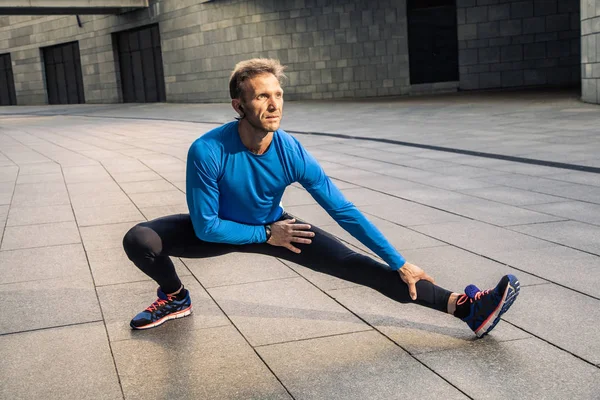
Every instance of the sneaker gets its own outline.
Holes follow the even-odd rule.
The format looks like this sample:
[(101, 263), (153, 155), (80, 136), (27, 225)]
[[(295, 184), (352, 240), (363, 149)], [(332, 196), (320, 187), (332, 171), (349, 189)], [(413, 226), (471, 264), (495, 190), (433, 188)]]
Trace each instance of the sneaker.
[(157, 290), (158, 299), (142, 312), (138, 314), (131, 320), (130, 325), (132, 329), (149, 329), (160, 325), (169, 320), (185, 317), (192, 313), (192, 308), (190, 296), (187, 290), (184, 299), (179, 299), (175, 296), (165, 294), (159, 287)]
[(478, 337), (483, 337), (493, 329), (499, 321), (501, 316), (510, 308), (519, 293), (520, 288), (520, 284), (517, 278), (512, 275), (505, 275), (494, 289), (490, 289), (482, 291), (474, 285), (468, 285), (465, 289), (465, 294), (462, 295), (457, 302), (457, 307), (464, 304), (468, 301), (470, 302), (470, 311), (468, 315), (461, 320), (465, 321)]

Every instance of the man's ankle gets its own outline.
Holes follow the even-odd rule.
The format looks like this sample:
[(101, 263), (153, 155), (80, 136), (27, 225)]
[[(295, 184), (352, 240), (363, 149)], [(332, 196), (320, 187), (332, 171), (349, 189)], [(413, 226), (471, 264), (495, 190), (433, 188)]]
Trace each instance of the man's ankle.
[(166, 294), (169, 296), (176, 296), (182, 292), (184, 288), (184, 287), (183, 283), (180, 288), (176, 291), (172, 293)]
[(456, 293), (451, 293), (451, 294), (448, 300), (447, 311), (448, 314), (454, 315), (454, 314), (456, 310), (456, 304), (460, 296), (460, 294)]

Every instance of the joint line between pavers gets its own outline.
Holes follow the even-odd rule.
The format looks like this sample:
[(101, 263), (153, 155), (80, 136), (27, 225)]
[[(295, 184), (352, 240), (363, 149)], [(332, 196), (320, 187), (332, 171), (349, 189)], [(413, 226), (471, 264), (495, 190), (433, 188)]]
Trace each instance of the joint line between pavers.
[(196, 276), (192, 270), (187, 266), (183, 260), (181, 261), (191, 273), (193, 277), (203, 289), (227, 319), (234, 328), (240, 335), (248, 345), (252, 349), (256, 355), (263, 363), (292, 399), (295, 399), (289, 389), (285, 386), (281, 380), (275, 373), (267, 363), (261, 356), (258, 351), (254, 348), (247, 338), (241, 331), (238, 327), (212, 295)]
[[(429, 370), (441, 379), (470, 399), (473, 400), (473, 398), (440, 374), (435, 371), (402, 346), (394, 341), (394, 340), (378, 329), (363, 318), (340, 302), (328, 293), (320, 288), (315, 284), (303, 276), (297, 274), (309, 284), (311, 285), (328, 297), (351, 314), (378, 333), (389, 340), (392, 344), (398, 347), (408, 354), (412, 358), (417, 362)], [(283, 263), (280, 259), (279, 261)]]
[(369, 328), (340, 333), (325, 335), (311, 337), (285, 341), (277, 342), (270, 343), (253, 346), (255, 348), (259, 348), (278, 345), (290, 343), (293, 343), (307, 341), (315, 339), (319, 339), (326, 338), (350, 335), (363, 332), (369, 332), (375, 330), (371, 325)]
[(502, 320), (516, 328), (521, 330), (526, 333), (560, 350), (565, 352), (586, 363), (592, 366), (596, 367), (600, 369), (600, 367), (578, 355), (570, 351), (565, 349), (560, 346), (545, 339), (507, 320), (502, 317)]
[[(102, 318), (103, 325), (105, 329), (105, 335), (108, 346), (119, 386), (121, 393), (123, 399), (125, 399), (124, 389), (118, 369), (109, 335), (103, 310), (101, 305), (99, 296), (90, 262), (87, 250), (83, 244), (83, 238), (81, 234), (81, 230), (77, 222), (77, 216), (74, 210), (71, 199), (71, 194), (67, 186), (67, 192), (69, 199), (71, 207), (75, 220), (77, 229), (85, 256), (95, 293), (100, 314)], [(63, 176), (63, 180), (65, 180), (64, 171), (61, 164), (61, 173)]]
[[(428, 234), (423, 233), (415, 229), (414, 226), (405, 226), (393, 221), (378, 216), (378, 218), (420, 234), (454, 247), (495, 262), (504, 265), (508, 266), (518, 271), (523, 272), (561, 287), (583, 295), (592, 298), (596, 300), (600, 300), (600, 298), (567, 286), (536, 274), (497, 260), (486, 255), (478, 253), (474, 251), (451, 243)], [(595, 256), (599, 256), (600, 255), (579, 249), (563, 244), (544, 239), (507, 229), (509, 231), (518, 233), (533, 237), (533, 238), (564, 247), (585, 253)], [(404, 200), (452, 214), (463, 217), (462, 215), (440, 209), (408, 199), (405, 199), (399, 196), (388, 194), (388, 195)], [(466, 219), (472, 220), (496, 227), (505, 229), (505, 227), (478, 220), (468, 217), (464, 217)], [(357, 186), (385, 194), (387, 193), (374, 189), (367, 188), (358, 184)], [(373, 215), (366, 212), (363, 212), (368, 215)], [(344, 182), (351, 183), (351, 182), (344, 181)]]
[(19, 331), (14, 332), (0, 333), (0, 337), (5, 336), (13, 335), (17, 334), (33, 332), (46, 330), (58, 328), (68, 327), (88, 324), (101, 322), (105, 322), (102, 320), (91, 320), (93, 321), (89, 321), (73, 323), (60, 325), (45, 327), (32, 329)]

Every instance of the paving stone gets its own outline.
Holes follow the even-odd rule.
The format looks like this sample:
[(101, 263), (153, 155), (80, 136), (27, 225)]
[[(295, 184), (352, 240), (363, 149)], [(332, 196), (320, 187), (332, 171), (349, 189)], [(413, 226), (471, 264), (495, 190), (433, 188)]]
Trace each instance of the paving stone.
[[(478, 340), (466, 323), (450, 315), (415, 304), (402, 304), (386, 297), (371, 288), (363, 287), (327, 291), (331, 296), (410, 353), (415, 354), (472, 346)], [(531, 336), (529, 334), (508, 324), (500, 322), (488, 336), (491, 341), (507, 341)]]
[(297, 277), (297, 274), (276, 258), (271, 256), (257, 254), (237, 252), (211, 256), (205, 258), (191, 259), (186, 259), (185, 263), (195, 276), (202, 284), (206, 288), (239, 284), (246, 283), (288, 278)]
[[(0, 334), (24, 331), (86, 322), (99, 321), (102, 317), (90, 275), (85, 278), (62, 277), (35, 281), (12, 283), (0, 285), (0, 299), (4, 307), (12, 312), (0, 314)], [(57, 310), (65, 310), (65, 299), (77, 299), (69, 303), (68, 312), (57, 312)]]
[(548, 247), (549, 243), (545, 241), (502, 228), (475, 221), (466, 221), (462, 222), (454, 222), (417, 226), (413, 228), (418, 231), (461, 248), (472, 251), (479, 254), (494, 258), (506, 252), (513, 251)]
[[(17, 207), (31, 207), (53, 205), (62, 205), (70, 203), (69, 197), (66, 191), (59, 191), (55, 192), (43, 193), (38, 194), (24, 193), (15, 193), (12, 199), (11, 205)], [(8, 200), (10, 201), (10, 196), (8, 196)]]
[(105, 206), (95, 207), (75, 208), (75, 214), (77, 218), (77, 223), (79, 227), (97, 225), (135, 221), (145, 218), (140, 212), (134, 204), (126, 204)]
[(483, 399), (509, 398), (534, 399), (594, 398), (600, 390), (600, 373), (598, 369), (549, 344), (535, 338), (506, 342), (498, 342), (487, 340), (478, 341), (477, 345), (467, 349), (463, 348), (417, 355), (417, 358), (472, 398)]
[(501, 186), (496, 187), (462, 190), (461, 192), (469, 195), (515, 206), (522, 206), (536, 204), (540, 204), (564, 201), (563, 198), (530, 191), (513, 188), (509, 188)]
[(42, 174), (53, 174), (58, 173), (62, 174), (62, 172), (60, 164), (53, 162), (46, 162), (42, 163), (27, 164), (19, 166), (19, 176), (27, 175)]
[(132, 203), (128, 196), (121, 191), (109, 191), (107, 192), (101, 191), (94, 193), (83, 193), (71, 194), (71, 201), (74, 208), (77, 209), (89, 207), (95, 207), (132, 204)]
[(10, 192), (4, 192), (0, 193), (0, 204), (5, 205), (10, 205), (13, 197), (13, 195), (12, 191)]
[(553, 242), (561, 244), (600, 255), (600, 231), (596, 226), (574, 221), (565, 221), (561, 222), (552, 222), (539, 224), (516, 226), (510, 227), (510, 229)]
[(146, 193), (152, 193), (156, 192), (173, 190), (174, 189), (173, 185), (169, 182), (165, 180), (157, 180), (155, 181), (151, 181), (129, 182), (121, 183), (121, 186), (125, 192), (129, 194)]
[(100, 165), (88, 165), (90, 166), (67, 167), (63, 167), (63, 171), (66, 183), (71, 183), (105, 181), (112, 181), (113, 179), (106, 171), (104, 167)]
[(63, 176), (61, 172), (57, 172), (55, 173), (31, 174), (26, 175), (20, 174), (17, 180), (17, 184), (43, 183), (58, 182), (64, 182)]
[(130, 194), (131, 199), (137, 206), (141, 208), (145, 207), (162, 206), (170, 205), (187, 204), (185, 194), (177, 190), (168, 191), (156, 192), (149, 196), (147, 193), (142, 193)]
[(495, 203), (497, 202), (476, 198), (468, 198), (466, 195), (463, 201), (455, 201), (449, 202), (442, 208), (451, 212), (480, 221), (489, 223), (494, 225), (503, 226), (564, 220), (563, 218), (541, 213), (531, 211), (521, 208), (503, 204)]
[(0, 167), (0, 182), (12, 182), (16, 181), (18, 173), (18, 167), (14, 166), (10, 166), (6, 167)]
[(381, 204), (392, 205), (396, 202), (402, 202), (402, 200), (395, 197), (366, 188), (356, 188), (354, 189), (347, 189), (343, 191), (344, 196), (355, 205), (358, 207), (369, 205), (374, 205)]
[(116, 181), (120, 183), (133, 182), (146, 181), (159, 180), (163, 178), (156, 173), (152, 171), (148, 170), (149, 171), (127, 172), (123, 172), (115, 173), (117, 172), (111, 174)]
[[(519, 296), (519, 302), (526, 307), (516, 307), (510, 314), (506, 313), (504, 318), (508, 321), (543, 339), (548, 341), (594, 364), (600, 363), (600, 341), (598, 335), (597, 323), (600, 319), (600, 301), (596, 299), (553, 284), (547, 284), (524, 288)], [(552, 314), (552, 318), (547, 317)], [(578, 340), (573, 340), (574, 336)]]
[(569, 199), (587, 201), (593, 203), (600, 204), (600, 188), (565, 182), (559, 182), (555, 180), (538, 177), (525, 176), (512, 174), (504, 176), (503, 175), (480, 178), (489, 182), (536, 192), (563, 197)]
[(434, 208), (408, 201), (400, 200), (392, 205), (383, 205), (365, 206), (361, 207), (361, 211), (398, 224), (404, 226), (411, 226), (453, 221), (459, 221), (463, 219), (459, 216), (448, 213)]
[[(600, 276), (597, 272), (600, 268), (600, 258), (596, 256), (573, 249), (557, 245), (551, 245), (551, 247), (516, 251), (508, 251), (495, 257), (497, 261), (531, 273), (569, 288), (600, 298)], [(517, 276), (521, 277), (520, 272)]]
[(43, 247), (64, 244), (80, 243), (81, 241), (77, 227), (73, 221), (67, 222), (59, 222), (53, 223), (6, 227), (2, 244), (1, 250), (10, 250), (24, 248)]
[[(473, 178), (503, 174), (503, 172), (496, 171), (489, 169), (465, 165), (457, 165), (453, 163), (452, 164), (448, 163), (451, 165), (442, 168), (436, 171), (442, 174), (451, 176), (469, 178)], [(463, 189), (466, 190), (484, 190), (480, 188), (481, 189)], [(461, 190), (456, 188), (455, 188), (452, 190)]]
[(138, 223), (145, 222), (143, 219), (139, 221), (106, 225), (99, 225), (80, 228), (81, 235), (86, 251), (116, 248), (122, 248), (123, 238), (128, 231)]
[[(93, 275), (96, 286), (102, 286), (147, 280), (152, 279), (138, 269), (133, 262), (128, 259), (122, 247), (120, 248), (104, 249), (87, 251), (87, 255), (89, 260), (89, 265)], [(171, 257), (179, 277), (191, 275), (191, 273), (179, 258), (175, 257)]]
[(107, 341), (104, 327), (101, 322), (92, 323), (0, 336), (0, 354), (3, 360), (0, 370), (4, 380), (0, 388), (1, 398), (22, 399), (35, 399), (48, 398), (60, 400), (77, 398), (82, 399), (92, 398), (105, 400), (114, 399), (123, 399), (110, 348)]
[[(283, 387), (237, 331), (232, 327), (226, 326), (217, 328), (194, 330), (172, 330), (169, 335), (150, 335), (145, 332), (140, 332), (145, 338), (122, 341), (112, 344), (115, 359), (124, 393), (126, 398), (162, 399), (175, 397), (205, 399), (291, 399)], [(163, 379), (148, 380), (148, 376), (154, 376), (157, 370), (163, 371), (160, 375), (169, 381), (168, 386)]]
[(140, 331), (135, 331), (130, 328), (129, 324), (132, 318), (151, 304), (156, 300), (156, 292), (158, 285), (153, 281), (143, 281), (104, 286), (97, 288), (98, 295), (109, 337), (111, 342), (126, 340), (151, 340), (158, 337), (166, 337), (177, 332), (191, 332), (198, 329), (229, 325), (229, 321), (205, 291), (192, 276), (182, 276), (181, 281), (190, 292), (193, 306), (193, 312), (191, 316), (168, 322), (155, 329)]
[(51, 182), (29, 183), (19, 184), (15, 186), (15, 195), (35, 195), (57, 193), (67, 193), (65, 183), (61, 181), (57, 182)]
[(214, 288), (208, 290), (215, 300), (251, 344), (254, 346), (335, 334), (367, 330), (371, 329), (301, 277)]
[(81, 195), (86, 195), (90, 197), (95, 197), (98, 193), (117, 192), (122, 192), (122, 190), (116, 182), (112, 181), (100, 181), (96, 182), (86, 182), (68, 183), (67, 186), (69, 192), (71, 196), (78, 197), (87, 197)]
[(1, 205), (0, 208), (0, 225), (3, 225), (7, 221), (9, 210), (9, 205)]
[[(368, 331), (259, 347), (257, 351), (294, 397), (300, 399), (367, 399), (414, 398), (438, 398), (467, 399), (464, 395), (417, 362), (379, 333), (372, 331)], [(414, 385), (415, 380), (420, 384)]]
[(444, 245), (444, 243), (414, 231), (374, 216), (368, 216), (371, 221), (382, 233), (395, 248), (401, 251), (404, 251), (410, 249), (434, 247)]
[(41, 224), (57, 222), (75, 221), (72, 209), (70, 205), (67, 204), (63, 205), (56, 205), (36, 207), (14, 207), (10, 209), (7, 222), (7, 226)]
[(53, 246), (50, 248), (42, 247), (38, 248), (3, 251), (0, 252), (0, 284), (14, 283), (30, 281), (34, 281), (57, 278), (65, 278), (78, 279), (89, 278), (90, 274), (88, 264), (81, 244), (73, 244), (69, 245)]
[(563, 181), (583, 184), (587, 185), (600, 186), (600, 176), (597, 174), (576, 171), (574, 172), (555, 174), (546, 177), (549, 177), (547, 178)]
[(557, 202), (549, 204), (534, 205), (530, 205), (526, 207), (528, 209), (566, 218), (595, 225), (600, 225), (600, 205), (574, 201), (567, 202)]
[(313, 197), (304, 189), (301, 189), (293, 186), (289, 186), (285, 191), (282, 199), (282, 203), (285, 209), (290, 206), (307, 205), (315, 205), (317, 204)]
[(309, 205), (295, 206), (285, 207), (285, 211), (290, 214), (308, 223), (314, 223), (318, 226), (323, 226), (327, 225), (336, 224), (335, 220), (320, 206), (315, 204), (316, 205)]
[[(534, 285), (548, 282), (540, 278), (513, 268), (504, 264), (505, 260), (493, 261), (486, 258), (452, 246), (443, 246), (434, 248), (420, 249), (414, 249), (403, 251), (404, 256), (408, 262), (419, 266), (435, 279), (437, 284), (451, 291), (462, 293), (464, 288), (471, 282), (482, 289), (495, 287), (502, 275), (511, 274), (517, 276), (522, 286)], [(514, 252), (507, 252), (508, 255)]]

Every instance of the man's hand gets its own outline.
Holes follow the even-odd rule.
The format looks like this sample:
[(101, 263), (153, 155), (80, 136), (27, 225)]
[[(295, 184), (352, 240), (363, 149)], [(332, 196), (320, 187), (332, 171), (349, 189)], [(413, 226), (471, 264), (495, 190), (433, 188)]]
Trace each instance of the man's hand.
[(312, 240), (307, 238), (315, 237), (315, 233), (310, 230), (311, 226), (307, 224), (295, 224), (296, 220), (294, 219), (288, 219), (275, 222), (276, 223), (271, 224), (271, 236), (267, 243), (276, 246), (282, 246), (297, 254), (302, 251), (291, 243), (299, 243), (308, 244), (312, 243)]
[(417, 299), (416, 283), (420, 280), (426, 280), (432, 283), (435, 283), (433, 278), (426, 274), (422, 269), (415, 265), (406, 262), (398, 271), (402, 280), (408, 285), (409, 291), (410, 296), (413, 301)]

